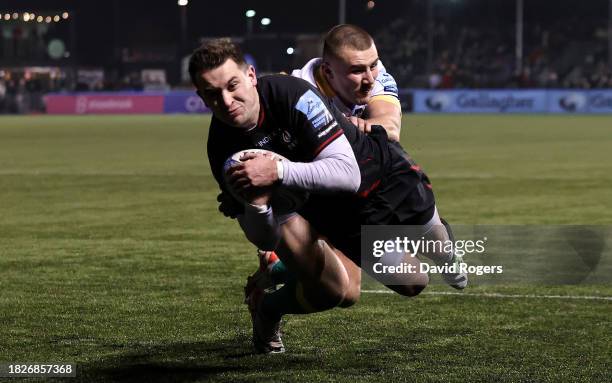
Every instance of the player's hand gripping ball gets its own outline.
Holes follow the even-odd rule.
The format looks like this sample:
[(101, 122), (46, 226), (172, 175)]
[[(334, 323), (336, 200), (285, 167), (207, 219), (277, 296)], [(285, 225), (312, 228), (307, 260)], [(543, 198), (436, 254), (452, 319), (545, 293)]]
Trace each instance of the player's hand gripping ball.
[(241, 203), (246, 203), (261, 204), (265, 203), (271, 205), (275, 214), (285, 214), (296, 211), (304, 204), (308, 197), (307, 191), (291, 189), (277, 184), (267, 187), (251, 187), (248, 193), (236, 190), (229, 181), (229, 176), (228, 171), (233, 167), (244, 162), (249, 161), (253, 154), (265, 156), (275, 161), (288, 161), (286, 158), (274, 152), (261, 149), (247, 149), (235, 153), (226, 160), (224, 164), (224, 171), (225, 181), (227, 189), (234, 198)]

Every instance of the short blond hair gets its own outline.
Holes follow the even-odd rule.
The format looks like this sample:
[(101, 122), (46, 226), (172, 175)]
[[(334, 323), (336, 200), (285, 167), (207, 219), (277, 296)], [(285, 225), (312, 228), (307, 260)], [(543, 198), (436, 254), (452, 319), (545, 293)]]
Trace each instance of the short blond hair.
[(326, 34), (323, 47), (323, 58), (338, 57), (341, 49), (346, 47), (360, 51), (366, 50), (371, 47), (373, 43), (373, 39), (370, 34), (360, 27), (350, 24), (342, 24), (334, 27)]

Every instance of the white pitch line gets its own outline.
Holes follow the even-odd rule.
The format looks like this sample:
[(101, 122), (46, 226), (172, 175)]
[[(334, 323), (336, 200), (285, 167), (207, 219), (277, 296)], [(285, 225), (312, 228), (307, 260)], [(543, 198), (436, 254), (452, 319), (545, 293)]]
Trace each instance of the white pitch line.
[[(516, 294), (486, 293), (473, 293), (451, 292), (424, 292), (419, 295), (438, 295), (442, 296), (447, 295), (494, 298), (521, 298), (544, 299), (567, 299), (590, 300), (599, 300), (612, 301), (612, 297), (604, 296), (584, 296), (562, 295), (538, 295)], [(388, 290), (362, 290), (361, 293), (386, 294), (395, 294), (395, 292)]]

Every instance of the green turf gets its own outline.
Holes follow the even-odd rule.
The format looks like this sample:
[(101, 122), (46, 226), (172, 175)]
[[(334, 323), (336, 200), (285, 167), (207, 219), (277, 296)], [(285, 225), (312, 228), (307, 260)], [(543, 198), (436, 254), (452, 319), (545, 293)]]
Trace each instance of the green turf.
[[(423, 295), (409, 300), (392, 294), (364, 293), (357, 307), (307, 316), (289, 316), (285, 324), (287, 354), (272, 356), (252, 355), (250, 344), (250, 321), (241, 296), (245, 276), (256, 267), (253, 251), (236, 224), (217, 212), (216, 189), (206, 162), (205, 144), (208, 118), (200, 116), (60, 117), (0, 117), (0, 362), (77, 362), (79, 381), (166, 381), (173, 382), (302, 381), (511, 382), (608, 381), (612, 373), (612, 300)], [(495, 116), (404, 116), (403, 143), (431, 177), (441, 212), (453, 222), (464, 224), (573, 224), (612, 225), (612, 117)], [(518, 283), (501, 285), (475, 285), (468, 293), (612, 296), (610, 283), (546, 286)], [(442, 285), (433, 285), (425, 291), (450, 291)], [(369, 283), (366, 288), (380, 290), (381, 286)]]

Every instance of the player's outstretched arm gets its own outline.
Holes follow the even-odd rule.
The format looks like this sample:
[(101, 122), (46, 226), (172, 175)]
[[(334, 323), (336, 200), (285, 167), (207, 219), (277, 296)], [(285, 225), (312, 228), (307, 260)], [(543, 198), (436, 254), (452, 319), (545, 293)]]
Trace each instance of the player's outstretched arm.
[(375, 96), (369, 103), (365, 111), (365, 121), (370, 125), (382, 125), (387, 132), (389, 140), (399, 142), (401, 129), (401, 107), (394, 103), (389, 102), (385, 100), (377, 100)]

